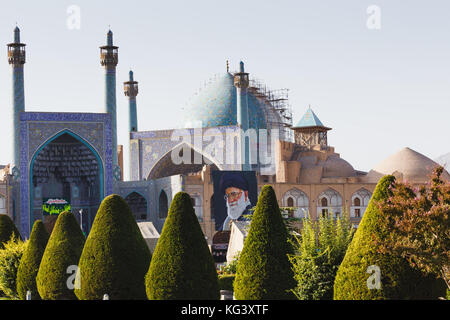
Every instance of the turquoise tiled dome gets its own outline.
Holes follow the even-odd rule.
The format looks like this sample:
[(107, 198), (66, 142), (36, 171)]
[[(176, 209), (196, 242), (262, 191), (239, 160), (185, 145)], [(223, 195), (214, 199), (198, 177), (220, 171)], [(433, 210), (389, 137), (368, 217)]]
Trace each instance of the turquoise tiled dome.
[[(194, 97), (189, 104), (185, 118), (185, 127), (198, 127), (201, 121), (201, 127), (211, 127), (237, 125), (236, 89), (233, 83), (233, 74), (226, 73), (211, 80), (209, 84)], [(263, 104), (253, 95), (249, 92), (248, 97), (249, 121), (249, 127), (256, 129), (266, 128), (266, 118)]]

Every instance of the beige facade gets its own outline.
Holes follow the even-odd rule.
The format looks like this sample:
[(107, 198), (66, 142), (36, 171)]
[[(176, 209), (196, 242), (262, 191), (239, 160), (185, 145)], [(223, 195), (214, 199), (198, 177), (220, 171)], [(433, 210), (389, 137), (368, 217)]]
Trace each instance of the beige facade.
[[(327, 145), (327, 130), (318, 127), (316, 139), (310, 139), (313, 143), (305, 143), (305, 138), (297, 132), (304, 129), (292, 128), (295, 132), (295, 142), (291, 142), (279, 140), (276, 144), (275, 153), (275, 175), (262, 175), (257, 171), (258, 194), (264, 185), (270, 185), (274, 188), (280, 207), (289, 207), (292, 217), (301, 218), (308, 214), (314, 219), (318, 219), (322, 215), (326, 214), (339, 215), (346, 214), (354, 225), (358, 225), (365, 211), (378, 181), (384, 174), (393, 174), (401, 181), (407, 181), (414, 184), (422, 184), (428, 179), (432, 171), (438, 164), (425, 156), (408, 148), (404, 148), (394, 155), (383, 161), (368, 173), (356, 170), (336, 152), (335, 148)], [(215, 226), (214, 215), (211, 211), (211, 198), (214, 192), (211, 171), (213, 167), (205, 165), (201, 172), (192, 173), (185, 176), (185, 191), (195, 198), (195, 208), (198, 216), (202, 229), (210, 244), (216, 231)], [(310, 127), (307, 134), (313, 134), (315, 128)], [(448, 173), (444, 171), (444, 178), (450, 180)]]

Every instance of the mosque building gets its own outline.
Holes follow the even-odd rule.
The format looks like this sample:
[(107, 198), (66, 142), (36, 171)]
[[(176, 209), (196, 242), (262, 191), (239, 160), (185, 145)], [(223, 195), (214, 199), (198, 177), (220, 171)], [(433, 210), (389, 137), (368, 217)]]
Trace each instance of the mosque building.
[[(128, 203), (137, 221), (150, 221), (160, 233), (173, 197), (179, 191), (190, 193), (195, 211), (208, 242), (212, 243), (217, 230), (212, 202), (214, 191), (211, 172), (229, 170), (255, 171), (258, 191), (267, 183), (274, 187), (280, 206), (290, 207), (293, 217), (303, 217), (308, 212), (314, 219), (325, 213), (346, 214), (357, 224), (363, 215), (376, 184), (382, 175), (394, 173), (398, 178), (414, 183), (424, 183), (432, 170), (437, 164), (427, 157), (407, 148), (383, 161), (368, 173), (357, 170), (337, 153), (326, 138), (332, 129), (322, 123), (312, 109), (308, 108), (302, 118), (294, 125), (286, 90), (270, 90), (261, 82), (250, 78), (241, 61), (238, 72), (230, 72), (228, 65), (225, 73), (216, 76), (191, 100), (186, 112), (186, 124), (184, 129), (140, 131), (138, 125), (138, 84), (131, 70), (123, 88), (129, 102), (129, 181), (123, 181), (123, 148), (117, 145), (116, 69), (118, 63), (118, 47), (114, 45), (112, 32), (108, 31), (106, 45), (100, 47), (100, 63), (105, 73), (105, 102), (103, 113), (28, 112), (25, 107), (24, 84), (24, 68), (26, 60), (26, 45), (20, 40), (20, 30), (16, 27), (14, 31), (14, 41), (8, 45), (8, 61), (12, 68), (14, 141), (10, 164), (0, 168), (0, 213), (8, 214), (19, 228), (23, 237), (28, 237), (35, 220), (40, 219), (49, 224), (54, 216), (43, 214), (43, 204), (50, 199), (66, 199), (85, 232), (89, 232), (102, 199), (113, 193), (121, 195)], [(190, 159), (195, 161), (174, 162), (174, 158)], [(269, 155), (270, 161), (261, 161), (261, 154)], [(229, 138), (232, 144), (220, 143)], [(450, 176), (445, 171), (445, 177), (450, 180)]]

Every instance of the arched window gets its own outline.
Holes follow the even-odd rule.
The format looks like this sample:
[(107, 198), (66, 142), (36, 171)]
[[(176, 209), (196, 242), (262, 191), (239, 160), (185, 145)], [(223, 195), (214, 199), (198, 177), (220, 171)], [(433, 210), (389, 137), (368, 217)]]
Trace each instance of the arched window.
[(363, 188), (355, 192), (352, 196), (352, 205), (350, 209), (350, 216), (356, 218), (361, 218), (367, 208), (369, 202), (372, 195), (369, 191)]
[(290, 196), (287, 200), (287, 206), (290, 207), (294, 207), (294, 199), (291, 197)]
[(136, 220), (146, 220), (147, 218), (147, 200), (140, 194), (136, 192), (131, 192), (125, 199), (125, 200), (128, 204)]
[(281, 202), (283, 207), (287, 207), (291, 208), (289, 215), (294, 216), (292, 217), (299, 218), (306, 217), (308, 213), (309, 209), (309, 200), (307, 195), (302, 191), (296, 188), (294, 188), (287, 191), (284, 195)]
[(166, 192), (163, 190), (161, 190), (159, 197), (159, 218), (162, 219), (166, 218), (168, 213), (168, 198)]
[(343, 203), (341, 195), (331, 187), (320, 194), (318, 198), (317, 214), (325, 217), (331, 214), (336, 218), (340, 216), (342, 212), (343, 206), (342, 208)]

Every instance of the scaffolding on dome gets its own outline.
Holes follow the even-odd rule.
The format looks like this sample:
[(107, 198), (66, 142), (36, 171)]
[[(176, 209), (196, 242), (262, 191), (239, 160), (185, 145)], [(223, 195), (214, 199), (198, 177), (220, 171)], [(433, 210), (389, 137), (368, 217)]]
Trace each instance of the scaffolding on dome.
[(273, 129), (278, 129), (279, 131), (280, 140), (293, 142), (293, 131), (290, 129), (293, 124), (291, 107), (289, 103), (288, 95), (289, 89), (284, 89), (270, 90), (261, 80), (255, 79), (250, 79), (248, 91), (254, 95), (258, 99), (262, 100), (263, 105), (267, 106), (269, 108), (264, 108), (264, 112), (266, 113), (267, 127)]

